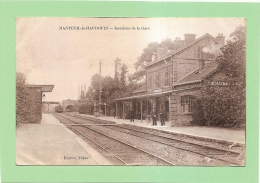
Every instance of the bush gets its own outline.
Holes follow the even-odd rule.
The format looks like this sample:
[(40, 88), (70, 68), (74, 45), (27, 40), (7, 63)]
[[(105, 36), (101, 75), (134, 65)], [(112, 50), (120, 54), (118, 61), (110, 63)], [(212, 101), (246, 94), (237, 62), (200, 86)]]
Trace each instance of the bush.
[(26, 119), (25, 115), (28, 103), (26, 91), (25, 84), (26, 77), (25, 76), (23, 73), (16, 73), (16, 125), (23, 123)]
[(192, 115), (193, 119), (190, 123), (194, 125), (197, 125), (202, 126), (207, 125), (206, 120), (204, 114), (203, 106), (202, 102), (200, 98), (197, 99), (196, 98), (193, 104), (193, 108), (192, 111), (193, 111)]
[(59, 105), (55, 107), (55, 112), (59, 113), (63, 112), (63, 109), (61, 105)]
[(86, 114), (93, 115), (94, 113), (93, 106), (89, 104), (83, 104), (79, 106), (79, 114)]
[(224, 88), (218, 87), (214, 88), (210, 87), (205, 88), (207, 89), (202, 90), (201, 97), (197, 98), (195, 102), (194, 101), (194, 106), (192, 115), (193, 119), (191, 123), (197, 125), (202, 125), (222, 127), (239, 127), (245, 123), (245, 106), (243, 105), (245, 98), (239, 96), (239, 92), (234, 92), (236, 91), (234, 87), (228, 88)]
[(233, 83), (235, 84), (228, 87), (212, 87), (206, 86), (202, 91), (201, 96), (195, 103), (195, 107), (193, 115), (193, 119), (192, 123), (199, 125), (205, 125), (225, 127), (237, 127), (245, 125), (246, 115), (246, 99), (245, 101), (246, 93), (246, 72), (246, 27), (239, 26), (231, 35), (231, 40), (227, 41), (227, 44), (223, 47), (221, 49), (222, 54), (217, 57), (216, 61), (219, 63), (218, 72), (222, 73), (226, 81)]

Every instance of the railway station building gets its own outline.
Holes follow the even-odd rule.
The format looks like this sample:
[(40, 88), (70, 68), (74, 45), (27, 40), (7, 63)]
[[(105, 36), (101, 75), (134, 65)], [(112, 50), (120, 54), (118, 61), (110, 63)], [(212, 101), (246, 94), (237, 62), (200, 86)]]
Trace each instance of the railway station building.
[(55, 85), (26, 85), (26, 92), (28, 104), (27, 103), (26, 111), (25, 115), (26, 123), (40, 123), (42, 118), (42, 109), (43, 103), (42, 99), (44, 91), (45, 92), (50, 92), (53, 90), (54, 86)]
[(145, 81), (144, 85), (134, 91), (132, 96), (116, 99), (116, 114), (117, 118), (127, 118), (131, 107), (135, 112), (135, 117), (143, 120), (150, 117), (149, 115), (154, 107), (158, 114), (160, 110), (164, 110), (166, 121), (170, 121), (170, 126), (181, 126), (188, 125), (191, 120), (192, 106), (194, 100), (200, 93), (201, 88), (206, 84), (207, 79), (216, 73), (218, 65), (215, 61), (215, 59), (221, 48), (225, 43), (225, 38), (221, 33), (216, 38), (207, 33), (196, 39), (196, 34), (184, 34), (184, 41), (177, 37), (174, 42), (178, 50), (170, 51), (160, 47), (154, 55), (151, 62), (145, 66)]

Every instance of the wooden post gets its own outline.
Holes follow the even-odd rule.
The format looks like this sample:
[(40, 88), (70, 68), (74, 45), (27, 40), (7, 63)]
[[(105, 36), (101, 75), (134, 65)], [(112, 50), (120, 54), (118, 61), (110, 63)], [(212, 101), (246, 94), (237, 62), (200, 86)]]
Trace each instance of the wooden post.
[(170, 103), (170, 95), (171, 95), (170, 93), (168, 98), (167, 95), (165, 95), (168, 100), (169, 104), (169, 114), (168, 118), (169, 120), (169, 124), (171, 121), (171, 116)]
[(172, 94), (169, 94), (169, 99), (168, 97), (169, 103), (169, 125), (171, 122), (171, 112), (170, 107), (171, 109), (170, 104), (170, 98), (171, 100), (170, 95)]
[[(147, 109), (147, 115), (149, 115), (149, 110), (148, 112), (149, 107), (148, 104), (149, 106), (148, 98), (148, 96), (146, 101), (147, 103), (146, 107)], [(146, 117), (147, 119), (147, 116)]]
[(125, 119), (124, 108), (124, 102), (122, 102), (123, 104), (123, 121)]
[(118, 118), (118, 101), (116, 101), (116, 118)]
[(142, 106), (142, 99), (140, 100), (141, 106), (141, 123), (142, 121), (142, 113), (143, 115)]
[(102, 80), (101, 75), (101, 59), (100, 62), (100, 74), (99, 87), (99, 116), (101, 116), (101, 84)]

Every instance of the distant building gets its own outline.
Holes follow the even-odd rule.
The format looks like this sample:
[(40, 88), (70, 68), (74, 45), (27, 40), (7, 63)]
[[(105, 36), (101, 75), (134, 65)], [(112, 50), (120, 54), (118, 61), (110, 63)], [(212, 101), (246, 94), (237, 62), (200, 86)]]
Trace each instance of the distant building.
[(43, 102), (42, 103), (42, 112), (45, 113), (55, 113), (56, 112), (55, 108), (61, 104), (58, 102), (53, 102), (45, 101)]
[(78, 100), (74, 100), (66, 99), (68, 100), (63, 100), (63, 111), (65, 112), (69, 112), (78, 111), (78, 105), (79, 101)]
[(177, 50), (173, 51), (169, 51), (164, 48), (159, 48), (155, 54), (154, 53), (153, 61), (148, 64), (145, 69), (146, 81), (142, 87), (133, 92), (133, 96), (124, 98), (116, 99), (116, 114), (118, 118), (127, 118), (130, 108), (133, 108), (136, 112), (136, 117), (140, 119), (144, 119), (150, 114), (152, 109), (155, 108), (158, 113), (160, 109), (165, 111), (167, 121), (171, 121), (171, 125), (178, 126), (187, 125), (191, 120), (192, 105), (195, 98), (198, 95), (201, 88), (204, 84), (205, 79), (214, 73), (217, 69), (218, 65), (215, 60), (220, 48), (225, 45), (225, 38), (221, 33), (215, 38), (208, 33), (195, 40), (195, 34), (184, 34), (185, 39), (181, 41), (178, 37), (174, 42)]
[(55, 85), (26, 85), (26, 90), (28, 103), (25, 115), (26, 121), (28, 123), (40, 123), (42, 118), (42, 98), (43, 92), (50, 92), (53, 90), (54, 86)]

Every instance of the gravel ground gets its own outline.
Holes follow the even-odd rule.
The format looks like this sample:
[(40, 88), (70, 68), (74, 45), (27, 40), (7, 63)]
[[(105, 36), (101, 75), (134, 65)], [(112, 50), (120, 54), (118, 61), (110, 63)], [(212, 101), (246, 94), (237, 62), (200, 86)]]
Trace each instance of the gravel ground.
[(106, 128), (98, 126), (93, 126), (92, 129), (95, 129), (110, 136), (114, 138), (120, 139), (123, 141), (133, 145), (137, 147), (155, 154), (175, 164), (180, 165), (187, 165), (208, 166), (225, 166), (230, 165), (230, 164), (220, 161), (214, 159), (208, 158), (204, 156), (190, 152), (185, 151), (166, 145), (162, 144), (138, 137)]
[(130, 146), (124, 144), (115, 140), (102, 135), (88, 128), (80, 126), (74, 126), (73, 128), (78, 130), (85, 135), (94, 141), (99, 144), (105, 149), (113, 153), (114, 154), (126, 163), (126, 165), (168, 165), (170, 164), (158, 158)]
[[(120, 139), (125, 142), (137, 147), (155, 154), (160, 157), (164, 158), (173, 163), (179, 165), (186, 165), (209, 166), (229, 166), (232, 164), (217, 160), (194, 153), (186, 151), (156, 142), (151, 141), (143, 138), (138, 137), (114, 130), (104, 126), (91, 126), (91, 128), (95, 129), (112, 137), (118, 139)], [(193, 143), (198, 143), (207, 146), (212, 147), (216, 147), (222, 149), (227, 149), (235, 151), (240, 152), (240, 156), (238, 158), (242, 165), (245, 164), (245, 156), (244, 147), (236, 144), (222, 143), (210, 140), (211, 139), (205, 139), (190, 137), (186, 135), (177, 134), (165, 132), (154, 129), (146, 128), (124, 124), (120, 126), (125, 127), (150, 134), (157, 135)], [(80, 123), (84, 123), (91, 124), (100, 123), (98, 120), (98, 122), (82, 119), (76, 118), (72, 116), (68, 117), (65, 118), (75, 119), (74, 120)], [(108, 153), (104, 153), (105, 151), (98, 148), (101, 154), (105, 156), (109, 156)], [(117, 165), (119, 162), (112, 158), (111, 157), (111, 161)], [(66, 122), (63, 117), (56, 117)], [(97, 146), (92, 143), (92, 147)], [(82, 126), (81, 129), (85, 129)], [(71, 121), (67, 123), (72, 123)], [(90, 141), (85, 139), (83, 140)], [(102, 122), (103, 124), (106, 122)], [(106, 142), (109, 143), (109, 141)]]

